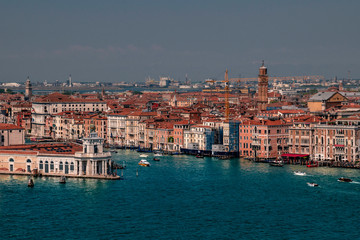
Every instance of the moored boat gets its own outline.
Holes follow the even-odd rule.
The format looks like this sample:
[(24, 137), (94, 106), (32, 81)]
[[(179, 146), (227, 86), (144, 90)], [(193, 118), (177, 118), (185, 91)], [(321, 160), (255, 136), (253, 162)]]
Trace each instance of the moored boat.
[(313, 163), (311, 164), (307, 164), (307, 167), (311, 168), (314, 167), (318, 167), (318, 163)]
[(141, 154), (140, 157), (145, 158), (149, 156), (145, 154)]
[(66, 177), (65, 176), (61, 176), (59, 183), (61, 184), (65, 184), (66, 182)]
[(195, 156), (197, 157), (195, 158), (204, 158), (204, 156), (199, 154)]
[(268, 163), (271, 165), (269, 166), (283, 167), (283, 163), (278, 161), (274, 161), (276, 162), (272, 162)]
[(139, 161), (141, 162), (138, 163), (138, 165), (148, 167), (150, 166), (150, 164), (147, 160), (143, 159)]
[(353, 181), (349, 178), (342, 177), (337, 180), (340, 182), (351, 182)]
[(28, 187), (32, 187), (30, 188), (34, 187), (34, 183), (32, 179), (30, 178), (28, 182)]

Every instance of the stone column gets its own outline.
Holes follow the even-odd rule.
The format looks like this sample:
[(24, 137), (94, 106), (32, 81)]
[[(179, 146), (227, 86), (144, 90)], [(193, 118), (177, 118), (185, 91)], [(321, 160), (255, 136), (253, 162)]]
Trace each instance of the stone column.
[(91, 175), (91, 161), (89, 160), (87, 160), (86, 170), (86, 174), (89, 175)]
[(105, 175), (105, 160), (103, 160), (102, 163), (102, 173), (100, 174)]
[(80, 159), (79, 162), (79, 175), (82, 176), (83, 174), (83, 169), (82, 171), (83, 167), (83, 163)]
[(104, 161), (105, 164), (104, 169), (105, 175), (108, 175), (107, 170), (107, 165), (108, 167), (107, 162), (107, 160)]

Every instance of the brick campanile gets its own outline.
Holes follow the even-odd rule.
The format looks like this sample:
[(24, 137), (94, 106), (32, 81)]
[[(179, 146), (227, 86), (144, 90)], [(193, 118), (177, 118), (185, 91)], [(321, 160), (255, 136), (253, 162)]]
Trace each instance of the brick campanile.
[(264, 60), (262, 64), (263, 65), (259, 68), (258, 83), (258, 96), (257, 105), (259, 110), (266, 110), (267, 105), (268, 101), (268, 80), (267, 69), (264, 65)]

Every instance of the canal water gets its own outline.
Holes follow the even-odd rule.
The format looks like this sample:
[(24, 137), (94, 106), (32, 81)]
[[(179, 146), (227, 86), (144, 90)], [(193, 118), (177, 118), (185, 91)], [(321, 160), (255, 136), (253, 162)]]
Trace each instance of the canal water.
[[(0, 239), (193, 239), (360, 239), (359, 227), (360, 171), (352, 169), (318, 168), (307, 168), (300, 166), (273, 167), (262, 163), (253, 163), (242, 159), (220, 160), (205, 157), (201, 159), (190, 156), (161, 156), (159, 162), (152, 161), (153, 154), (147, 154), (152, 167), (141, 167), (137, 165), (140, 158), (138, 152), (127, 150), (121, 150), (112, 157), (120, 164), (125, 161), (124, 180), (114, 181), (83, 179), (68, 179), (66, 185), (58, 184), (59, 179), (42, 177), (35, 179), (35, 187), (31, 189), (27, 187), (27, 177), (19, 176), (0, 176)], [(355, 183), (343, 183), (336, 181), (340, 177), (348, 177), (354, 179)], [(297, 176), (292, 173), (297, 170), (306, 171), (307, 176)], [(320, 187), (309, 187), (306, 182), (316, 182)]]

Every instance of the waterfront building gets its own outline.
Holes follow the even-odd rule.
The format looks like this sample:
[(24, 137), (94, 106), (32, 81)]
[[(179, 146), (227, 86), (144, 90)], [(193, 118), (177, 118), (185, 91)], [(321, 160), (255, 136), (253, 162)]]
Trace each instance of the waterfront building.
[(88, 138), (84, 138), (83, 145), (72, 143), (55, 143), (37, 144), (17, 145), (4, 147), (0, 147), (0, 174), (30, 174), (39, 173), (46, 176), (56, 176), (81, 177), (94, 178), (115, 179), (119, 177), (113, 177), (113, 165), (110, 152), (104, 152), (103, 145), (103, 138), (99, 138), (95, 132), (92, 132)]
[(258, 121), (247, 119), (245, 119), (240, 121), (239, 128), (239, 155), (243, 157), (252, 157), (254, 156), (252, 147), (253, 137), (254, 128), (259, 124)]
[(190, 125), (190, 121), (184, 120), (183, 121), (177, 122), (174, 125), (173, 136), (174, 134), (174, 151), (180, 152), (181, 148), (184, 148), (184, 132), (185, 130), (189, 130), (191, 123)]
[(155, 135), (157, 139), (156, 144), (155, 146), (154, 144), (154, 149), (159, 150), (169, 151), (173, 151), (174, 149), (174, 138), (173, 133), (174, 123), (168, 122), (161, 122), (159, 123), (158, 123), (155, 131)]
[(201, 151), (210, 151), (212, 150), (212, 146), (214, 142), (215, 136), (215, 132), (213, 128), (212, 127), (198, 124), (190, 126), (189, 130), (184, 130), (184, 137), (185, 149), (192, 151), (200, 150)]
[(225, 146), (226, 152), (232, 153), (232, 155), (238, 155), (239, 151), (239, 122), (235, 121), (228, 121), (223, 123), (223, 145)]
[(348, 162), (354, 163), (359, 161), (360, 137), (360, 118), (356, 116), (353, 117), (343, 118), (333, 121), (326, 121), (317, 117), (311, 117), (308, 119), (295, 121), (289, 132), (290, 141), (289, 142), (290, 153), (295, 154), (304, 154), (309, 155), (312, 160), (326, 162), (331, 161), (343, 163)]
[(273, 121), (267, 120), (261, 120), (254, 124), (252, 134), (252, 157), (257, 159), (264, 160), (274, 160), (280, 158), (283, 153), (288, 153), (288, 139), (290, 123), (283, 120), (277, 120)]
[(108, 113), (107, 116), (108, 121), (107, 125), (108, 129), (107, 131), (108, 133), (107, 138), (108, 136), (108, 143), (123, 146), (125, 146), (126, 127), (126, 123), (127, 115), (133, 111), (132, 109), (123, 109), (123, 111), (114, 113)]
[(31, 135), (34, 137), (51, 137), (51, 133), (53, 132), (53, 128), (52, 124), (46, 127), (46, 122), (47, 118), (52, 118), (56, 114), (66, 111), (87, 112), (92, 112), (107, 111), (107, 103), (98, 99), (87, 99), (75, 98), (55, 92), (46, 96), (40, 97), (35, 100), (32, 105), (33, 110), (32, 115), (32, 130)]

